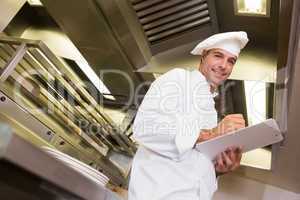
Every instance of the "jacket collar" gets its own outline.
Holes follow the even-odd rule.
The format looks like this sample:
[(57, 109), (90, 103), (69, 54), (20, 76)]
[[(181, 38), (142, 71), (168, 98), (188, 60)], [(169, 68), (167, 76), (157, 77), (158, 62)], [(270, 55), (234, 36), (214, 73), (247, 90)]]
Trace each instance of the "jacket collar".
[[(201, 81), (202, 83), (204, 80), (207, 86), (209, 91), (210, 91), (210, 87), (211, 87), (205, 76), (197, 69), (196, 69), (192, 71), (192, 74), (196, 77), (197, 81)], [(213, 98), (217, 96), (218, 96), (218, 92), (217, 91), (213, 91), (215, 92), (211, 93), (213, 97)]]

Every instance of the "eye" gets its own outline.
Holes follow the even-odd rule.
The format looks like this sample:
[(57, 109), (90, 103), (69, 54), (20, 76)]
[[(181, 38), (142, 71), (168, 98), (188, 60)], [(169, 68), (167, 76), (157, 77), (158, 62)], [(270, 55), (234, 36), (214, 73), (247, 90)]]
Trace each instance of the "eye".
[(229, 59), (229, 63), (233, 65), (236, 63), (236, 60), (232, 59)]

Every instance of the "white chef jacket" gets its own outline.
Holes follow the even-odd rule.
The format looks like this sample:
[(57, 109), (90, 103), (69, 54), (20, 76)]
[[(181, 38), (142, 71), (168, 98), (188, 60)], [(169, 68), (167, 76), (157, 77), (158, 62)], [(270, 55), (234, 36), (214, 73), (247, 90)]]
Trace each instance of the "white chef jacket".
[(210, 200), (217, 188), (217, 184), (215, 170), (212, 161), (199, 152), (194, 149), (194, 145), (202, 129), (209, 129), (217, 126), (217, 113), (215, 109), (213, 95), (210, 91), (210, 87), (205, 77), (198, 70), (190, 71), (177, 68), (168, 72), (161, 76), (152, 83), (141, 104), (137, 113), (133, 126), (133, 137), (140, 144), (133, 161), (129, 186), (128, 195), (128, 200)]

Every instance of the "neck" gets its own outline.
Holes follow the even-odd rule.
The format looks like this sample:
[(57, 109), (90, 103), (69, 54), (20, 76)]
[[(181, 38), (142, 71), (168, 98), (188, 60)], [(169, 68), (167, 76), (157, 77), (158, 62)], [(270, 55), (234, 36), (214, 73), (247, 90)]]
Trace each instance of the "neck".
[(209, 78), (208, 80), (207, 78), (201, 69), (203, 68), (199, 67), (199, 69), (198, 69), (201, 74), (205, 77), (210, 86), (210, 92), (213, 93), (217, 90), (217, 85), (213, 84), (210, 80), (209, 82)]

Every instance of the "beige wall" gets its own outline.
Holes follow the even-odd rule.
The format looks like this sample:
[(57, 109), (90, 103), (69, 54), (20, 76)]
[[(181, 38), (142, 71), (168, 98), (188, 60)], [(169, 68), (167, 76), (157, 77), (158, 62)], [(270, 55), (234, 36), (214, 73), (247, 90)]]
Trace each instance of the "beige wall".
[(269, 185), (264, 184), (259, 182), (244, 178), (233, 175), (225, 175), (219, 179), (219, 189), (215, 194), (213, 200), (300, 200), (300, 195), (280, 188)]

